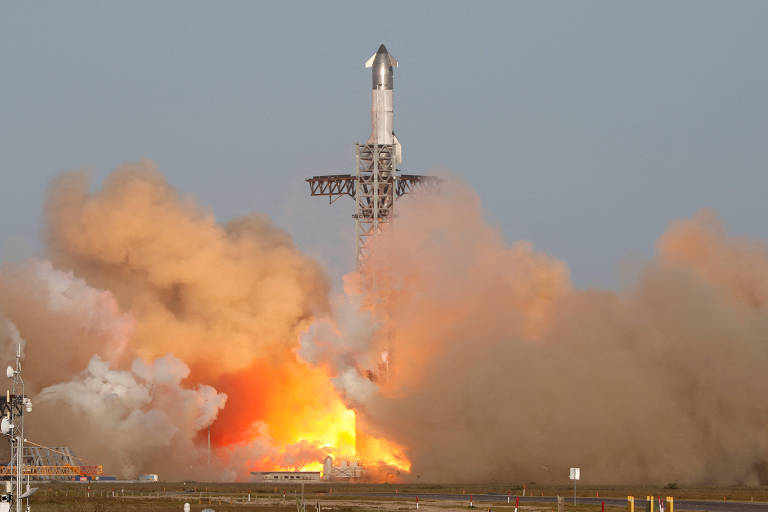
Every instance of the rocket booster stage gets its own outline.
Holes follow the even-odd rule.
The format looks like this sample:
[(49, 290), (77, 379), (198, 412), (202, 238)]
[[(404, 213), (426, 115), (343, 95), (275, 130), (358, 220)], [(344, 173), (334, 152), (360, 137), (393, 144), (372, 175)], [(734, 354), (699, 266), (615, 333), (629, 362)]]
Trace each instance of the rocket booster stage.
[(372, 68), (372, 105), (371, 109), (372, 123), (372, 132), (367, 142), (369, 144), (395, 145), (396, 164), (402, 161), (402, 151), (401, 146), (393, 130), (393, 68), (398, 66), (397, 60), (387, 52), (386, 47), (382, 44), (374, 55), (365, 62), (365, 68)]

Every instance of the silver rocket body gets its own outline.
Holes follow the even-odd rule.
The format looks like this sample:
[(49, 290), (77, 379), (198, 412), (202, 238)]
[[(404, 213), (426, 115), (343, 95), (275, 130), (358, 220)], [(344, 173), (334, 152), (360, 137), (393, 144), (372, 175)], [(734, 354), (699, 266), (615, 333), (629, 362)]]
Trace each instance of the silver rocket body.
[(365, 62), (365, 68), (372, 68), (372, 102), (371, 111), (372, 131), (367, 143), (370, 144), (391, 145), (395, 146), (396, 163), (400, 163), (402, 159), (402, 148), (393, 130), (393, 69), (398, 66), (397, 60), (387, 52), (386, 47), (382, 44), (374, 55)]

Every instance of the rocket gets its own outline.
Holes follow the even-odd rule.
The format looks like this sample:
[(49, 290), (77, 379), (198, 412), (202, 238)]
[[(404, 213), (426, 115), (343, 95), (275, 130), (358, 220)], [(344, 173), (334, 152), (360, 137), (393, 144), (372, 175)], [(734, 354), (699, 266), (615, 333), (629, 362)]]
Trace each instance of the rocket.
[(371, 109), (372, 131), (367, 144), (394, 145), (396, 163), (400, 163), (402, 159), (402, 148), (393, 130), (393, 67), (398, 67), (398, 62), (387, 50), (382, 43), (377, 51), (365, 63), (365, 68), (372, 68), (372, 104)]

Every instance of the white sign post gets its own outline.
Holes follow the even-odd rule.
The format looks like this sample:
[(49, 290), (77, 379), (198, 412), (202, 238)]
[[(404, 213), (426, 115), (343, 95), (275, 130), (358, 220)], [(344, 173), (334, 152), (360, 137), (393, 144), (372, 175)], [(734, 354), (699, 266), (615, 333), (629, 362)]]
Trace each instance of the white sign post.
[(576, 483), (580, 478), (580, 468), (576, 467), (571, 467), (570, 470), (569, 474), (569, 478), (574, 481), (574, 506), (576, 503)]

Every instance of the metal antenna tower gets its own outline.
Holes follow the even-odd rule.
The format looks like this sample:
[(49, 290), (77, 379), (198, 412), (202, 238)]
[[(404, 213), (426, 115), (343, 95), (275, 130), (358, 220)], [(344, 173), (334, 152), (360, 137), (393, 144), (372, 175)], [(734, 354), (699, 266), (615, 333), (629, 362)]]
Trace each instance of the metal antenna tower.
[(395, 201), (418, 186), (439, 183), (439, 178), (430, 176), (402, 174), (396, 166), (402, 161), (402, 148), (393, 130), (393, 68), (399, 65), (382, 43), (377, 52), (364, 64), (366, 68), (372, 68), (372, 132), (366, 144), (355, 144), (356, 163), (355, 174), (345, 174), (318, 176), (306, 179), (310, 186), (311, 196), (328, 196), (330, 205), (343, 196), (349, 196), (355, 200), (355, 251), (357, 268), (361, 269), (369, 254), (369, 239), (382, 230), (383, 226), (393, 221)]
[(0, 500), (0, 511), (10, 510), (10, 504), (15, 503), (15, 512), (21, 512), (23, 499), (27, 498), (26, 510), (30, 510), (28, 497), (37, 489), (30, 489), (27, 483), (27, 491), (23, 493), (23, 478), (24, 428), (24, 414), (32, 411), (32, 402), (24, 393), (24, 383), (22, 378), (21, 355), (21, 345), (18, 345), (15, 364), (15, 368), (8, 365), (6, 372), (8, 378), (12, 380), (12, 388), (7, 392), (5, 397), (0, 397), (0, 412), (3, 416), (0, 422), (0, 432), (9, 437), (11, 452), (11, 461), (9, 465), (13, 470), (13, 475), (7, 483), (6, 488), (6, 493)]

